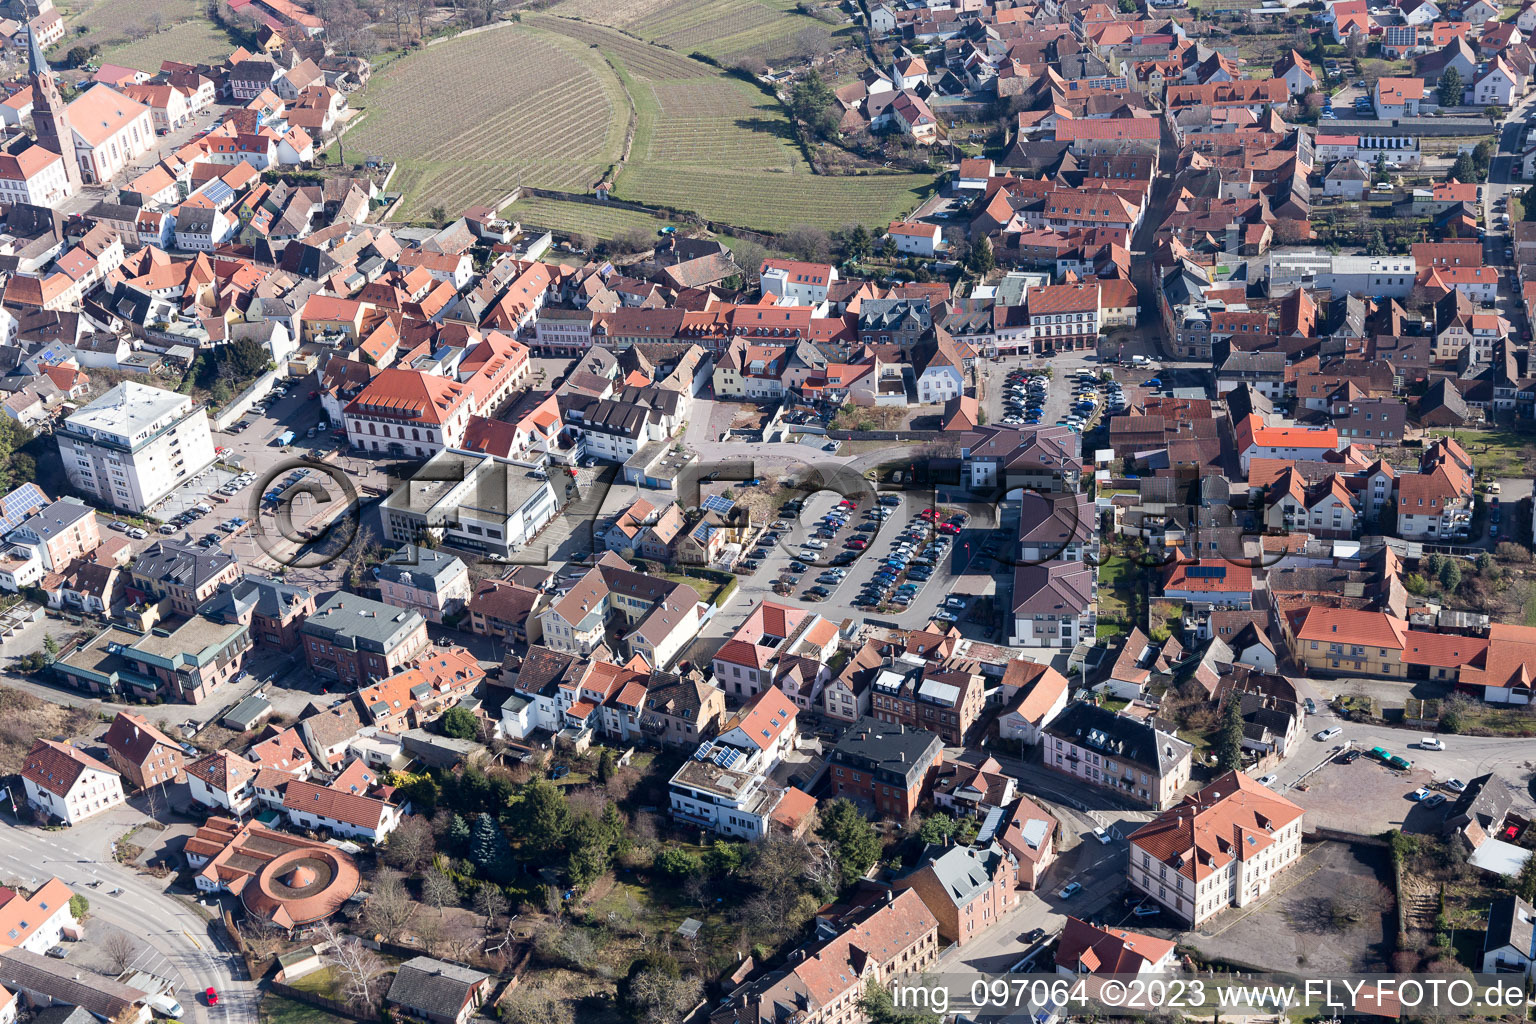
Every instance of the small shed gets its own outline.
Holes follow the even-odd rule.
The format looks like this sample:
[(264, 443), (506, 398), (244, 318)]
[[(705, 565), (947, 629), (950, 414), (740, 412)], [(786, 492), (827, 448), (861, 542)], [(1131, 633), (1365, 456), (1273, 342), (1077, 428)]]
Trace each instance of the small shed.
[(258, 694), (252, 694), (241, 701), (225, 715), (221, 721), (227, 727), (236, 731), (244, 732), (254, 728), (272, 714), (272, 704)]

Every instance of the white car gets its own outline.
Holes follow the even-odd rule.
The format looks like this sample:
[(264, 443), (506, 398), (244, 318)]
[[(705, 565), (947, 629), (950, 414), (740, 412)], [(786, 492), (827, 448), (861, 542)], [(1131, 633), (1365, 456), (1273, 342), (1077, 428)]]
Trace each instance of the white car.
[(1446, 748), (1444, 741), (1434, 736), (1427, 736), (1422, 739), (1419, 744), (1420, 749), (1440, 751), (1444, 751)]
[(1256, 779), (1259, 784), (1266, 787), (1274, 785), (1278, 780), (1278, 776), (1274, 774), (1267, 774)]
[(809, 548), (820, 551), (827, 547), (826, 541), (815, 538), (804, 541), (803, 546)]
[(1341, 734), (1342, 730), (1340, 727), (1330, 727), (1317, 733), (1314, 738), (1319, 741), (1327, 741)]
[(1101, 826), (1093, 830), (1093, 835), (1101, 844), (1108, 845), (1112, 843), (1113, 839), (1107, 830)]
[(1081, 891), (1082, 887), (1080, 883), (1072, 882), (1059, 891), (1058, 896), (1061, 900), (1069, 899)]

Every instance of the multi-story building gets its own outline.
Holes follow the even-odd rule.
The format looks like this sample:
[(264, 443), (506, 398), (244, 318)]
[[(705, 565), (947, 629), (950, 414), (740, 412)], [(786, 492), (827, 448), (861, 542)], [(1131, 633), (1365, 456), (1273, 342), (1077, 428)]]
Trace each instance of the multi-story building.
[(870, 684), (870, 715), (880, 723), (904, 725), (915, 730), (926, 730), (936, 734), (947, 744), (962, 746), (985, 707), (984, 681), (982, 676), (968, 671), (950, 669), (930, 664), (920, 655), (906, 652), (875, 672)]
[(419, 655), (429, 642), (425, 620), (419, 613), (348, 593), (338, 593), (319, 605), (300, 627), (307, 663), (312, 670), (351, 686), (381, 680), (397, 672)]
[[(709, 1024), (752, 1024), (783, 1019), (787, 1007), (795, 1024), (855, 1024), (866, 1019), (860, 1005), (867, 985), (883, 986), (898, 975), (920, 975), (935, 964), (939, 948), (939, 922), (916, 891), (885, 894), (873, 910), (860, 901), (841, 918), (819, 921), (818, 936), (813, 944), (791, 956), (784, 970), (771, 972), (738, 988), (709, 1013)], [(832, 938), (820, 937), (830, 931)]]
[(199, 703), (239, 675), (246, 650), (250, 647), (249, 631), (244, 624), (195, 615), (168, 619), (143, 631), (118, 625), (109, 626), (86, 644), (53, 663), (57, 678), (86, 692), (108, 695), (132, 694), (136, 698)]
[(139, 790), (166, 783), (181, 781), (183, 774), (183, 752), (178, 743), (168, 737), (141, 715), (126, 711), (119, 711), (102, 740), (108, 751), (108, 761)]
[(669, 780), (669, 803), (674, 818), (727, 836), (755, 840), (767, 835), (773, 828), (772, 814), (787, 791), (773, 782), (770, 774), (793, 746), (797, 735), (795, 708), (780, 691), (766, 688), (721, 726), (718, 736), (699, 745), (692, 756)]
[(279, 650), (294, 650), (300, 646), (299, 626), (315, 609), (314, 597), (302, 587), (254, 576), (242, 576), (232, 583), (221, 583), (209, 606), (208, 615), (227, 621), (237, 621), (247, 625), (253, 644)]
[(416, 370), (389, 368), (381, 371), (342, 411), (350, 445), (373, 452), (420, 458), (431, 456), (446, 448), (461, 446), (469, 420), (476, 407), (472, 389), (453, 380)]
[(1022, 564), (1015, 567), (1012, 610), (1014, 625), (1010, 643), (1016, 646), (1073, 648), (1078, 642), (1095, 636), (1097, 580), (1096, 568), (1079, 561), (1052, 561), (1038, 564)]
[(1016, 894), (1018, 867), (1015, 857), (994, 840), (985, 846), (954, 846), (947, 849), (932, 847), (926, 850), (918, 866), (894, 883), (896, 890), (915, 890), (937, 919), (940, 938), (949, 944), (964, 945), (1005, 916), (1020, 900)]
[(413, 544), (405, 544), (389, 559), (374, 569), (374, 575), (379, 585), (382, 599), (385, 604), (416, 611), (429, 622), (439, 624), (448, 616), (458, 615), (472, 595), (468, 567), (456, 557), (446, 552)]
[(725, 715), (725, 694), (719, 687), (699, 679), (653, 675), (646, 696), (640, 722), (642, 732), (654, 741), (666, 745), (692, 746), (715, 735)]
[(35, 559), (38, 569), (62, 573), (73, 562), (90, 554), (101, 544), (100, 532), (94, 509), (74, 499), (63, 499), (26, 518), (5, 539), (10, 545), (27, 549), (29, 559)]
[(241, 817), (249, 812), (255, 803), (254, 782), (262, 766), (226, 750), (219, 750), (189, 762), (184, 767), (190, 794), (195, 801), (207, 807), (220, 809)]
[(1029, 320), (1035, 351), (1045, 353), (1096, 348), (1100, 326), (1100, 310), (1099, 287), (1096, 283), (1050, 285), (1030, 291), (1026, 297)]
[(215, 456), (205, 412), (187, 396), (126, 380), (65, 419), (55, 433), (65, 471), (72, 486), (102, 504), (132, 512), (143, 512), (213, 463)]
[(1039, 563), (1059, 560), (1081, 562), (1085, 553), (1098, 555), (1096, 517), (1092, 500), (1087, 494), (1080, 492), (1052, 495), (1025, 490), (1020, 499), (1017, 557), (1020, 562)]
[(776, 296), (779, 304), (793, 306), (816, 306), (826, 301), (828, 290), (838, 279), (837, 269), (831, 265), (772, 258), (764, 260), (759, 270), (760, 285), (763, 293)]
[(1123, 716), (1095, 704), (1073, 703), (1042, 730), (1042, 759), (1047, 768), (1119, 794), (1128, 801), (1160, 810), (1172, 805), (1190, 778), (1192, 746), (1142, 720)]
[(653, 669), (667, 668), (693, 638), (702, 624), (703, 605), (693, 587), (637, 572), (614, 553), (604, 552), (592, 568), (540, 616), (546, 646), (556, 651), (587, 658), (600, 646), (622, 644), (629, 650), (613, 652), (627, 658), (638, 653)]
[(864, 718), (851, 725), (827, 757), (833, 796), (848, 798), (874, 808), (881, 817), (903, 822), (911, 817), (931, 787), (934, 771), (942, 760), (943, 742), (936, 734), (900, 724), (892, 726), (871, 718)]
[(1150, 896), (1187, 928), (1197, 928), (1224, 909), (1251, 905), (1269, 892), (1275, 878), (1298, 860), (1301, 850), (1302, 808), (1238, 771), (1233, 770), (1133, 832), (1130, 837), (1127, 876), (1133, 890)]
[(561, 504), (547, 476), (494, 457), (461, 451), (442, 451), (433, 456), (411, 480), (401, 485), (381, 503), (381, 513), (386, 539), (398, 543), (417, 543), (430, 540), (461, 549), (506, 557), (530, 541), (553, 519)]
[(462, 647), (431, 649), (405, 669), (371, 685), (360, 688), (355, 697), (364, 717), (371, 725), (386, 732), (400, 734), (434, 719), (472, 693), (486, 676), (475, 657)]
[(795, 702), (803, 710), (809, 710), (830, 672), (825, 666), (837, 649), (838, 631), (835, 623), (811, 611), (764, 600), (759, 604), (716, 652), (713, 664), (714, 678), (727, 694), (737, 698), (751, 697), (772, 684), (782, 674), (796, 668), (807, 669), (813, 678), (797, 688), (801, 699)]
[(125, 799), (119, 774), (108, 766), (70, 745), (46, 739), (37, 739), (25, 758), (21, 772), (23, 787), (29, 802), (46, 814), (71, 825), (123, 803)]
[(196, 546), (176, 541), (157, 540), (144, 550), (132, 568), (129, 589), (129, 599), (164, 603), (172, 613), (189, 616), (211, 603), (222, 587), (231, 586), (243, 578), (236, 557), (220, 548)]

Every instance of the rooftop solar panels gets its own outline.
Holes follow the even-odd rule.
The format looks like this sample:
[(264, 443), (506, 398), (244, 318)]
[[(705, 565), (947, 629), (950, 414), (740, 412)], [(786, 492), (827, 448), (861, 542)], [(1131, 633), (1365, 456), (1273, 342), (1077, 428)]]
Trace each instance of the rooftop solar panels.
[(1190, 578), (1213, 579), (1224, 579), (1227, 573), (1226, 566), (1194, 566), (1186, 569), (1186, 577)]
[(0, 498), (0, 534), (8, 533), (15, 528), (30, 515), (52, 503), (46, 494), (34, 483), (28, 481)]
[(734, 508), (735, 500), (727, 496), (718, 494), (707, 496), (702, 503), (702, 507), (707, 511), (712, 511), (722, 515), (728, 515)]

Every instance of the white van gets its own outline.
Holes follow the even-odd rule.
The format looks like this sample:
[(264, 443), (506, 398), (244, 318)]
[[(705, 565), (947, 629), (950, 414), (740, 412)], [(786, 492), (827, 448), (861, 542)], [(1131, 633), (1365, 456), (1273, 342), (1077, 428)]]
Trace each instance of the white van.
[(147, 1002), (152, 1011), (160, 1015), (173, 1019), (180, 1018), (183, 1014), (183, 1007), (169, 993), (162, 993), (150, 997)]

